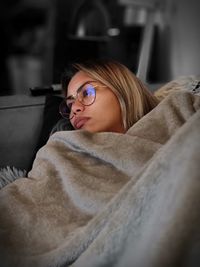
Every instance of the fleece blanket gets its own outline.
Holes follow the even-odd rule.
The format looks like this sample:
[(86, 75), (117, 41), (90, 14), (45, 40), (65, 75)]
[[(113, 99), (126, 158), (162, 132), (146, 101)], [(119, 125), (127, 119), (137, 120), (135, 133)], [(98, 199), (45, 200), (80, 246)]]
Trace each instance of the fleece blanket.
[(173, 93), (167, 97), (154, 109), (128, 130), (126, 134), (112, 133), (98, 133), (94, 134), (83, 131), (63, 131), (54, 133), (50, 138), (45, 146), (38, 151), (31, 170), (26, 177), (22, 177), (7, 185), (0, 190), (0, 267), (59, 267), (63, 266), (84, 267), (135, 267), (200, 266), (200, 154), (200, 97), (184, 91)]

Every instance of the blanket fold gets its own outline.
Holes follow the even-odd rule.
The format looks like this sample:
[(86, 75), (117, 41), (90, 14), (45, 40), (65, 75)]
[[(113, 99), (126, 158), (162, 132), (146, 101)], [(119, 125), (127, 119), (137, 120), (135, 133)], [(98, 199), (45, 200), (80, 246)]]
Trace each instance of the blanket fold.
[(94, 134), (83, 131), (63, 131), (54, 133), (50, 138), (45, 146), (38, 151), (31, 170), (26, 177), (19, 178), (1, 189), (0, 194), (0, 267), (58, 267), (71, 265), (75, 267), (131, 266), (142, 267), (193, 266), (194, 262), (198, 260), (198, 239), (200, 232), (198, 228), (200, 221), (200, 171), (199, 167), (200, 157), (200, 97), (186, 92), (176, 92), (165, 99), (154, 109), (129, 129), (126, 134), (110, 133), (98, 133)]

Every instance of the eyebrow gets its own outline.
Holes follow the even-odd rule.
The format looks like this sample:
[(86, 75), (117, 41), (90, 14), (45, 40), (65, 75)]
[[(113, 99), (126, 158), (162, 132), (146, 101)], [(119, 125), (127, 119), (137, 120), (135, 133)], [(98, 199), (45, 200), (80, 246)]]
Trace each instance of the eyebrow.
[(71, 95), (67, 97), (66, 96), (66, 100), (73, 99), (75, 95)]
[(79, 89), (83, 87), (85, 84), (93, 82), (97, 82), (93, 80), (88, 81), (84, 82), (81, 86), (80, 85), (76, 91), (77, 92), (73, 95), (69, 95), (67, 98), (66, 96), (66, 100), (71, 99), (73, 99), (77, 93)]

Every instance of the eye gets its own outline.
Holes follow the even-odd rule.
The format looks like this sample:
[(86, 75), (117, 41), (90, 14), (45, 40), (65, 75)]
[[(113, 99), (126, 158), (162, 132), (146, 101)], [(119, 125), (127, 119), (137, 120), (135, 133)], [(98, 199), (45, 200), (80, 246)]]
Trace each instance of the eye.
[(90, 97), (94, 97), (95, 95), (95, 89), (93, 85), (88, 84), (84, 86), (82, 90), (82, 97), (85, 98)]
[(67, 108), (69, 113), (70, 112), (72, 107), (72, 105), (74, 101), (73, 99), (70, 99), (66, 100), (66, 110)]

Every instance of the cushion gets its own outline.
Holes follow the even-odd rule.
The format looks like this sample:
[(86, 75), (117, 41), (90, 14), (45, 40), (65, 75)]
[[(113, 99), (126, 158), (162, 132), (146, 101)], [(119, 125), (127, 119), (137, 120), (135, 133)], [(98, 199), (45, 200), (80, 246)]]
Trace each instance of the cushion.
[(43, 122), (40, 135), (38, 142), (37, 149), (38, 149), (44, 145), (45, 145), (50, 135), (57, 131), (68, 130), (72, 130), (73, 128), (70, 123), (70, 122), (65, 119), (63, 119), (59, 112), (59, 106), (63, 98), (62, 96), (52, 95), (53, 94), (48, 94), (45, 99), (45, 103), (43, 115)]

